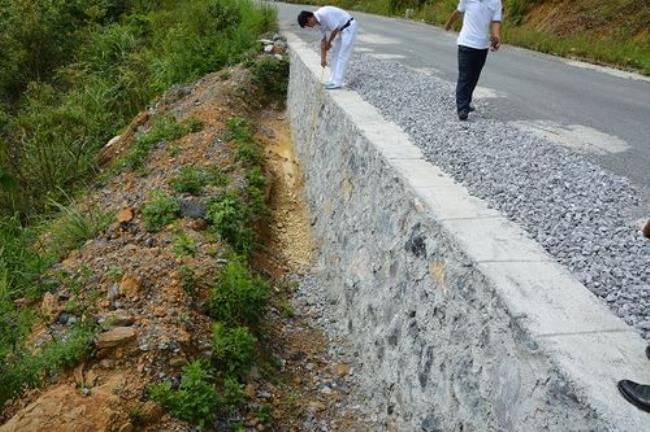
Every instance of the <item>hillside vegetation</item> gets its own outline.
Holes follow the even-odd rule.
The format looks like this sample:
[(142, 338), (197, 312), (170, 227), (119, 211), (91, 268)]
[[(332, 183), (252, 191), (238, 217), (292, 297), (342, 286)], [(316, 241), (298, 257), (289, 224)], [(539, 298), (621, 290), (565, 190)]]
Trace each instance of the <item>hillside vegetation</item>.
[(18, 214), (23, 221), (64, 197), (64, 192), (95, 169), (95, 152), (156, 95), (173, 85), (195, 79), (208, 72), (241, 61), (250, 51), (260, 33), (275, 25), (274, 15), (267, 13), (252, 13), (252, 4), (230, 0), (145, 1), (139, 0), (91, 0), (57, 1), (1, 0), (0, 29), (0, 133), (0, 209), (6, 215)]
[[(74, 366), (92, 351), (92, 337), (107, 327), (98, 327), (94, 317), (101, 292), (87, 284), (121, 277), (121, 269), (107, 266), (105, 275), (90, 274), (86, 265), (68, 273), (56, 263), (115, 224), (115, 211), (90, 200), (84, 193), (99, 175), (98, 152), (110, 138), (124, 131), (134, 116), (150, 105), (161, 105), (157, 97), (225, 66), (247, 61), (254, 76), (266, 76), (269, 69), (280, 72), (276, 87), (282, 83), (287, 67), (285, 61), (255, 61), (259, 48), (258, 37), (276, 27), (275, 11), (247, 0), (73, 0), (0, 0), (0, 133), (0, 419), (4, 402), (21, 395), (26, 390), (55, 380), (60, 369)], [(231, 244), (241, 268), (231, 268), (238, 278), (249, 277), (258, 286), (265, 284), (249, 274), (247, 259), (254, 236), (252, 230), (254, 212), (261, 212), (260, 191), (264, 184), (258, 159), (246, 166), (249, 188), (226, 203), (210, 209), (217, 236)], [(136, 136), (130, 131), (131, 148), (102, 176), (105, 183), (125, 169), (146, 177), (146, 159), (157, 143), (178, 140), (202, 130), (201, 122), (192, 118), (178, 120), (172, 115), (161, 115), (150, 121), (139, 122)], [(179, 210), (174, 199), (151, 192), (151, 204), (143, 210), (147, 231), (156, 232), (177, 218)], [(224, 182), (219, 172), (198, 173), (188, 168), (176, 187), (181, 189), (197, 175), (204, 184)], [(260, 150), (250, 149), (250, 133), (244, 123), (231, 125), (246, 159)], [(30, 335), (35, 329), (55, 322), (64, 328), (34, 348)], [(192, 242), (180, 231), (175, 245), (179, 255), (194, 253)]]
[[(600, 63), (635, 69), (650, 76), (650, 3), (646, 1), (621, 0), (504, 0), (504, 23), (503, 34), (505, 42), (556, 55), (574, 57)], [(458, 4), (457, 0), (313, 0), (309, 3), (321, 5), (332, 4), (348, 9), (386, 15), (407, 16), (433, 24), (441, 25)]]

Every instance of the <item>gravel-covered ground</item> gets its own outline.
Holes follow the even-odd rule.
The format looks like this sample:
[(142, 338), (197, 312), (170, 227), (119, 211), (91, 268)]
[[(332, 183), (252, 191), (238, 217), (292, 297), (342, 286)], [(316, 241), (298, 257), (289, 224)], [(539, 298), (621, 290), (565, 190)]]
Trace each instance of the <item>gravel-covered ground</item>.
[(470, 122), (459, 122), (455, 113), (454, 84), (413, 70), (394, 62), (380, 60), (364, 55), (356, 55), (350, 63), (349, 86), (380, 111), (385, 117), (401, 126), (424, 152), (427, 159), (451, 175), (474, 195), (481, 198), (519, 224), (553, 256), (564, 265), (596, 295), (605, 301), (614, 312), (650, 340), (650, 241), (642, 237), (637, 227), (628, 226), (623, 213), (638, 204), (638, 193), (629, 181), (602, 169), (585, 158), (540, 138), (490, 118), (485, 105), (477, 102), (477, 112), (470, 114)]

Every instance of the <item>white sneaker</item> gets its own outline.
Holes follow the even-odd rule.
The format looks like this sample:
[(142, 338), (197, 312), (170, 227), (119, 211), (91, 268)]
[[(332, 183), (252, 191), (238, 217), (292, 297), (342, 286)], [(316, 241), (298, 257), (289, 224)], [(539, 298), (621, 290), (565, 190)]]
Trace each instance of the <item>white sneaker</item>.
[(342, 87), (341, 85), (333, 83), (334, 82), (329, 82), (325, 84), (325, 89), (331, 90), (336, 89), (338, 89)]

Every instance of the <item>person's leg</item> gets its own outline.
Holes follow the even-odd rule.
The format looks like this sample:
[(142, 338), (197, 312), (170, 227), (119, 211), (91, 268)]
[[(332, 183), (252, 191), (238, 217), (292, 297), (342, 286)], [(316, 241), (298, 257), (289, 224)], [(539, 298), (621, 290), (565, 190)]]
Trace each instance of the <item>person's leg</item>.
[(333, 83), (334, 81), (339, 59), (341, 46), (341, 39), (342, 38), (338, 37), (333, 41), (332, 48), (330, 49), (329, 58), (330, 76), (328, 80), (329, 83)]
[(484, 50), (474, 50), (477, 51), (473, 53), (472, 62), (472, 68), (471, 66), (472, 73), (470, 85), (470, 91), (468, 105), (468, 110), (473, 98), (473, 93), (476, 87), (480, 77), (481, 73), (486, 61), (488, 50), (486, 49)]
[(351, 55), (354, 44), (356, 40), (356, 34), (357, 26), (355, 21), (353, 21), (350, 26), (341, 32), (339, 36), (340, 40), (340, 48), (338, 52), (338, 57), (336, 62), (336, 66), (333, 72), (333, 84), (338, 87), (342, 86), (348, 61)]
[(456, 105), (458, 114), (469, 111), (469, 104), (471, 96), (471, 86), (473, 74), (472, 71), (472, 57), (471, 48), (458, 45), (458, 77), (456, 89)]

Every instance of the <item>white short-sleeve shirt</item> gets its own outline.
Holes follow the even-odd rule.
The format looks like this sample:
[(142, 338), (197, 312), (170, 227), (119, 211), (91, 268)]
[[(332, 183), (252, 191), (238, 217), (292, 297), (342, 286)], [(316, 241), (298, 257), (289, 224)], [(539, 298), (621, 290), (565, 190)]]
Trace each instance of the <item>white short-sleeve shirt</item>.
[(501, 21), (502, 15), (502, 4), (501, 0), (460, 0), (457, 10), (464, 14), (462, 28), (457, 41), (458, 45), (461, 45), (477, 49), (485, 49), (490, 47), (490, 37), (489, 33), (490, 23), (496, 21)]
[(331, 6), (324, 6), (315, 11), (314, 14), (320, 25), (319, 29), (324, 35), (328, 32), (338, 29), (345, 25), (352, 17), (349, 13), (339, 8)]

